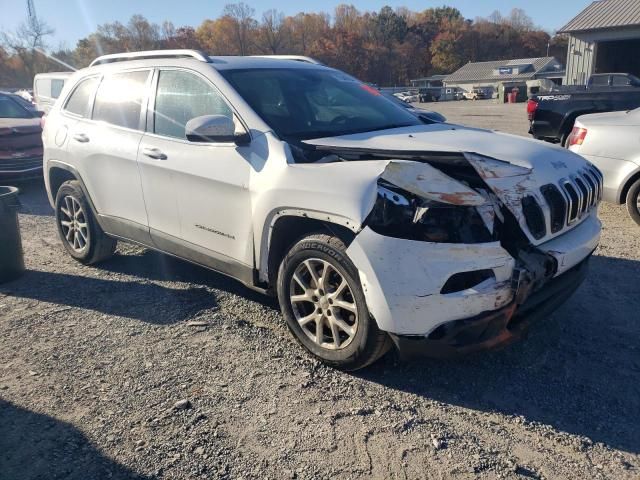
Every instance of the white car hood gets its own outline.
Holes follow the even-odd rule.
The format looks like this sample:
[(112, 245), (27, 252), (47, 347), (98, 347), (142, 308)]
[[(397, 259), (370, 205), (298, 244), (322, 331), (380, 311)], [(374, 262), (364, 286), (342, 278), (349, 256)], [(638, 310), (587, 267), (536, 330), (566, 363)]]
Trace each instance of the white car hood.
[(329, 146), (341, 148), (359, 148), (370, 150), (441, 152), (464, 152), (475, 153), (511, 163), (526, 168), (545, 168), (551, 160), (561, 160), (565, 162), (568, 170), (574, 170), (584, 165), (584, 158), (559, 147), (533, 139), (487, 130), (443, 123), (442, 124), (422, 125), (334, 137), (308, 140), (304, 143), (319, 146)]
[[(309, 140), (304, 143), (321, 147), (350, 150), (376, 151), (388, 153), (388, 158), (393, 160), (395, 152), (398, 156), (408, 154), (425, 155), (445, 152), (463, 154), (495, 194), (515, 216), (532, 243), (539, 244), (567, 231), (563, 230), (554, 234), (549, 233), (540, 239), (535, 239), (529, 233), (522, 210), (522, 198), (530, 194), (545, 208), (545, 201), (540, 192), (540, 187), (547, 184), (558, 184), (561, 179), (575, 174), (589, 164), (584, 158), (565, 149), (536, 140), (480, 129), (448, 124), (434, 124), (408, 127), (327, 138)], [(407, 168), (407, 182), (415, 182), (415, 168)], [(432, 167), (424, 165), (425, 169)]]

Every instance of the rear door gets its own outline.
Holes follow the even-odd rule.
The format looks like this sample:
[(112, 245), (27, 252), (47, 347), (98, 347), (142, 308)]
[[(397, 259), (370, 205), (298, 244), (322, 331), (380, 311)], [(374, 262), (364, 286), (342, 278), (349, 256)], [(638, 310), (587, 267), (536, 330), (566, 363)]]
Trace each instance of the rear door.
[(104, 227), (108, 232), (135, 240), (148, 242), (148, 224), (137, 163), (138, 149), (143, 135), (145, 110), (151, 73), (151, 69), (140, 69), (109, 74), (103, 77), (98, 87), (89, 118), (81, 117), (69, 129), (68, 157), (74, 160)]
[(204, 115), (227, 115), (239, 125), (237, 117), (218, 89), (206, 78), (191, 70), (166, 68), (158, 71), (155, 79), (156, 91), (154, 98), (150, 101), (146, 133), (141, 144), (139, 159), (152, 239), (159, 248), (237, 276), (241, 276), (233, 266), (253, 266), (253, 245), (251, 239), (251, 208), (249, 186), (251, 167), (248, 161), (250, 146), (241, 147), (232, 142), (218, 143), (190, 142), (185, 138), (185, 124), (193, 118)]

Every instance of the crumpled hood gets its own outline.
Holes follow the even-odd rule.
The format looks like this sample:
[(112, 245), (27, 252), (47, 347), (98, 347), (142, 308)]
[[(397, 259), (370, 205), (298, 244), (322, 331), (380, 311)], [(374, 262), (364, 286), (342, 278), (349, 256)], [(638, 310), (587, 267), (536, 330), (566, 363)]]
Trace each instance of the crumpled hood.
[[(422, 125), (334, 137), (308, 140), (304, 143), (319, 146), (331, 146), (341, 148), (355, 148), (396, 151), (435, 152), (464, 152), (475, 153), (511, 163), (526, 168), (539, 168), (544, 169), (549, 166), (550, 161), (561, 161), (565, 163), (567, 171), (573, 171), (584, 166), (585, 161), (582, 157), (567, 150), (551, 144), (528, 138), (487, 130), (444, 123), (445, 124)], [(558, 164), (552, 169), (563, 170), (562, 166)]]
[(565, 149), (537, 140), (480, 129), (448, 124), (435, 124), (400, 128), (382, 131), (310, 140), (304, 143), (317, 146), (332, 147), (336, 149), (374, 151), (378, 154), (385, 153), (392, 159), (394, 154), (406, 156), (406, 153), (425, 156), (440, 153), (462, 153), (504, 205), (513, 213), (532, 243), (539, 244), (567, 230), (562, 230), (552, 234), (548, 232), (544, 237), (536, 239), (529, 233), (522, 208), (522, 199), (526, 196), (533, 196), (544, 209), (548, 209), (539, 187), (549, 184), (558, 184), (561, 179), (575, 175), (590, 165), (584, 158)]

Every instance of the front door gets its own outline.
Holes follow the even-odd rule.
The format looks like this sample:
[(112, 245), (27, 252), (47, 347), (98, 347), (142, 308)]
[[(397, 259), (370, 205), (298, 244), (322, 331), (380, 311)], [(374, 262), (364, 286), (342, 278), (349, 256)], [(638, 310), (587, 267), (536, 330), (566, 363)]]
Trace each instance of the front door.
[(253, 265), (253, 253), (249, 183), (251, 167), (247, 160), (250, 147), (239, 147), (234, 142), (222, 143), (189, 142), (185, 136), (185, 125), (190, 119), (205, 115), (224, 115), (235, 118), (231, 109), (214, 85), (207, 79), (191, 71), (179, 69), (162, 69), (157, 72), (155, 98), (150, 101), (146, 132), (141, 143), (138, 158), (152, 239), (158, 248), (236, 276), (243, 276), (236, 269), (244, 269), (245, 274)]

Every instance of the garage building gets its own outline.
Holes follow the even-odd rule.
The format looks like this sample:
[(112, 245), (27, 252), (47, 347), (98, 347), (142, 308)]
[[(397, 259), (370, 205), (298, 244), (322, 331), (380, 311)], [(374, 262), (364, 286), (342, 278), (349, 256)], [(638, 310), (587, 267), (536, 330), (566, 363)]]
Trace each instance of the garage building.
[(569, 34), (567, 62), (565, 83), (576, 85), (585, 84), (590, 74), (621, 72), (640, 76), (640, 0), (596, 0), (573, 19), (558, 32)]
[(444, 81), (446, 89), (460, 89), (468, 92), (474, 89), (481, 89), (490, 97), (496, 97), (501, 86), (510, 89), (514, 87), (523, 87), (526, 91), (526, 83), (535, 80), (546, 80), (558, 84), (562, 83), (565, 73), (563, 66), (555, 57), (541, 57), (539, 58), (531, 58), (468, 63), (455, 72), (447, 76)]

